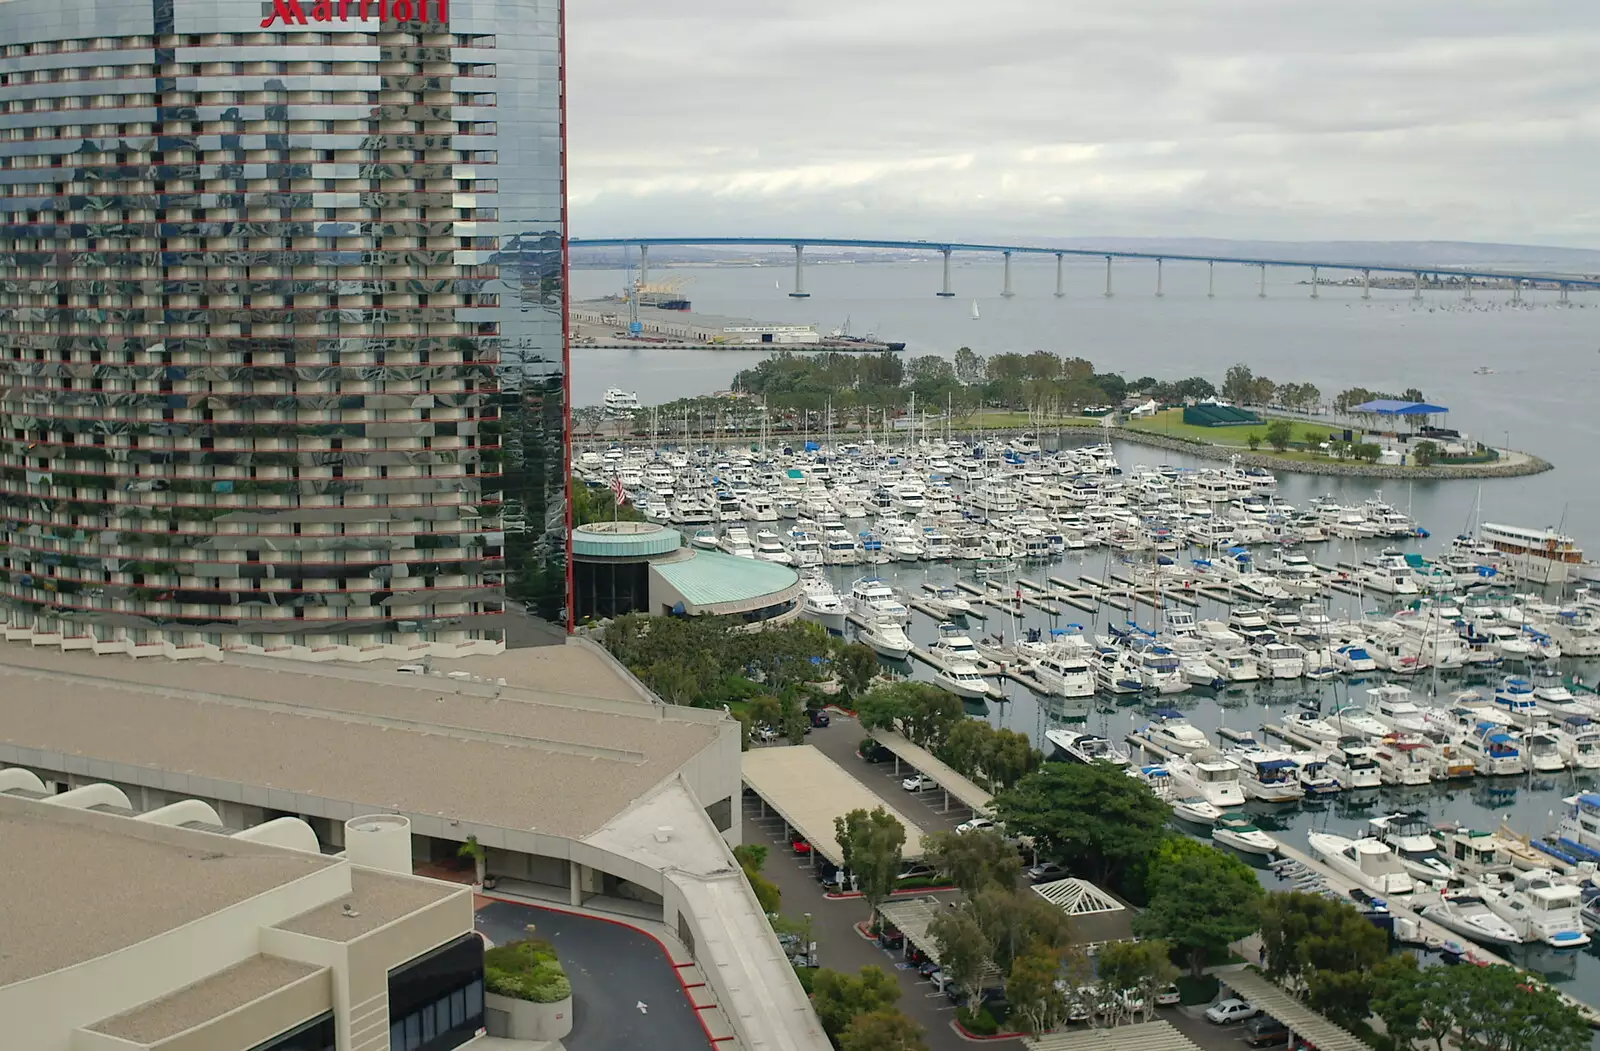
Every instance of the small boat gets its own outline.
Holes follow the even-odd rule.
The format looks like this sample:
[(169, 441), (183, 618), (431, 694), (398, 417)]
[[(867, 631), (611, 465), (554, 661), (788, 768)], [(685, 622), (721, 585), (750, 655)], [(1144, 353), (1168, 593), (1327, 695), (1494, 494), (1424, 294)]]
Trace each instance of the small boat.
[(1238, 765), (1220, 752), (1208, 748), (1199, 750), (1188, 756), (1175, 756), (1166, 763), (1176, 785), (1187, 794), (1197, 794), (1217, 807), (1241, 806), (1246, 800), (1239, 781), (1240, 769)]
[(1329, 833), (1313, 832), (1306, 836), (1311, 853), (1339, 874), (1370, 893), (1385, 897), (1412, 894), (1416, 883), (1389, 847), (1377, 839), (1367, 838), (1354, 840)]
[(890, 659), (905, 660), (914, 646), (898, 620), (886, 619), (873, 619), (866, 622), (866, 627), (861, 629), (861, 640), (870, 646), (880, 655)]
[(974, 299), (971, 304), (971, 316), (972, 320), (980, 320), (980, 313), (978, 303), (976, 299)]
[(691, 546), (703, 550), (717, 550), (719, 539), (714, 529), (708, 528), (702, 528), (697, 530), (690, 539)]
[(1368, 673), (1376, 670), (1376, 664), (1366, 649), (1360, 645), (1348, 644), (1333, 650), (1333, 662), (1339, 670), (1349, 673)]
[(1084, 763), (1105, 762), (1118, 767), (1126, 767), (1129, 762), (1129, 754), (1105, 738), (1095, 734), (1056, 728), (1045, 730), (1045, 737), (1055, 750), (1051, 758), (1059, 758)]
[(1490, 908), (1481, 895), (1469, 893), (1444, 896), (1440, 902), (1422, 907), (1419, 911), (1422, 916), (1455, 933), (1487, 946), (1493, 947), (1518, 945), (1523, 941), (1514, 927)]
[(1222, 815), (1222, 810), (1200, 796), (1188, 796), (1182, 798), (1169, 800), (1175, 816), (1187, 822), (1199, 825), (1212, 826)]
[(973, 612), (970, 603), (959, 590), (952, 586), (930, 583), (925, 583), (921, 586), (926, 594), (922, 601), (926, 605), (935, 610), (940, 616), (951, 617), (967, 617)]
[(1212, 841), (1242, 852), (1263, 856), (1271, 856), (1280, 852), (1279, 844), (1271, 837), (1259, 829), (1244, 816), (1236, 815), (1223, 815), (1218, 818), (1211, 834)]
[(975, 666), (965, 661), (955, 661), (935, 670), (933, 678), (937, 685), (962, 698), (978, 700), (990, 697), (991, 690), (988, 682)]

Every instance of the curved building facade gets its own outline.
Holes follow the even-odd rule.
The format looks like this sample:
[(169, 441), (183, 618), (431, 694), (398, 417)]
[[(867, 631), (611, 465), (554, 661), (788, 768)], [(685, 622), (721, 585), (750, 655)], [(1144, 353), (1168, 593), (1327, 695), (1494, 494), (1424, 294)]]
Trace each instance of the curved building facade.
[(500, 648), (508, 565), (534, 608), (554, 619), (564, 607), (565, 238), (560, 0), (11, 0), (0, 5), (0, 618), (8, 638), (108, 652), (200, 654), (228, 649), (312, 657), (491, 651)]

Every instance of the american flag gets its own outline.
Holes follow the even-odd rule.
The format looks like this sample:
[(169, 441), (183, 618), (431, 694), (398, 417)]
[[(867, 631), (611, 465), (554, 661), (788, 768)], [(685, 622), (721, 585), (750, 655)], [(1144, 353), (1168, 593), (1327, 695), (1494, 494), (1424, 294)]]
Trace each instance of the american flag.
[(614, 475), (610, 481), (610, 488), (614, 495), (615, 505), (620, 506), (625, 503), (626, 495), (619, 476)]

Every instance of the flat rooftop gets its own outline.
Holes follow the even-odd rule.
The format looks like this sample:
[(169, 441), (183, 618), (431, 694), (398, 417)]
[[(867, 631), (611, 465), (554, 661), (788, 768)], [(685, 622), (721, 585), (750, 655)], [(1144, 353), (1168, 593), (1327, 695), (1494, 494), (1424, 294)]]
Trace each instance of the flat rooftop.
[(269, 955), (257, 955), (185, 988), (89, 1027), (91, 1031), (141, 1044), (153, 1044), (205, 1023), (326, 969)]
[[(204, 833), (169, 828), (0, 794), (0, 941), (0, 987), (45, 974), (123, 949), (339, 863), (339, 859), (295, 852)], [(7, 717), (18, 695), (0, 690), (7, 699)]]
[[(472, 891), (466, 886), (401, 876), (373, 870), (353, 868), (351, 872), (352, 893), (276, 925), (279, 929), (329, 941), (348, 942), (437, 903), (456, 896), (468, 897)], [(345, 914), (345, 905), (352, 907), (353, 914)]]
[[(618, 673), (615, 666), (603, 656), (586, 646), (571, 644), (523, 647), (491, 655), (475, 655), (453, 658), (432, 658), (429, 662), (432, 671), (444, 673), (463, 671), (492, 681), (503, 677), (509, 686), (533, 689), (546, 694), (594, 697), (630, 702), (642, 700), (638, 688)], [(340, 663), (338, 667), (390, 670), (418, 662), (381, 660), (356, 665)]]
[(881, 805), (905, 827), (906, 835), (902, 853), (905, 859), (921, 858), (923, 830), (812, 745), (772, 746), (753, 748), (742, 755), (742, 781), (758, 794), (826, 859), (836, 865), (842, 863), (842, 852), (835, 833), (834, 819), (858, 808), (870, 812)]
[[(726, 714), (601, 696), (467, 682), (345, 665), (311, 665), (246, 657), (222, 662), (139, 660), (0, 644), (0, 696), (7, 698), (0, 742), (27, 748), (354, 803), (372, 809), (435, 815), (575, 839), (593, 832), (718, 739)], [(557, 652), (538, 660), (578, 659), (564, 671), (604, 685), (581, 647), (547, 647)], [(624, 681), (606, 666), (612, 683)]]

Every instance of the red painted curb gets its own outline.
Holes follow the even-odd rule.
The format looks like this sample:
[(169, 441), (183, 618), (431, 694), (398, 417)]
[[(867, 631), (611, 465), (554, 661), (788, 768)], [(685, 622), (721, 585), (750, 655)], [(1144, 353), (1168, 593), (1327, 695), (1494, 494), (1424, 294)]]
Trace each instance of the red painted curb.
[(1028, 1035), (1021, 1032), (1000, 1033), (992, 1035), (983, 1035), (975, 1034), (966, 1029), (959, 1021), (952, 1019), (950, 1025), (965, 1039), (978, 1042), (1023, 1039)]
[[(700, 1012), (706, 1008), (697, 1007), (682, 974), (683, 968), (695, 966), (693, 962), (673, 963), (671, 952), (661, 939), (651, 932), (624, 921), (577, 911), (552, 905), (536, 905), (526, 902), (489, 895), (482, 895), (490, 899), (508, 904), (577, 916), (609, 923), (635, 931), (655, 942), (671, 965), (681, 987), (686, 1001), (691, 1007), (713, 1051), (719, 1042), (733, 1039), (733, 1037), (714, 1037)], [(715, 1007), (715, 1002), (705, 1007)]]
[[(909, 888), (890, 892), (890, 897), (950, 892), (959, 888), (952, 886), (933, 886), (935, 887)], [(832, 900), (841, 900), (858, 899), (864, 896), (861, 892), (851, 891), (853, 892), (831, 892), (825, 893), (825, 899)]]

